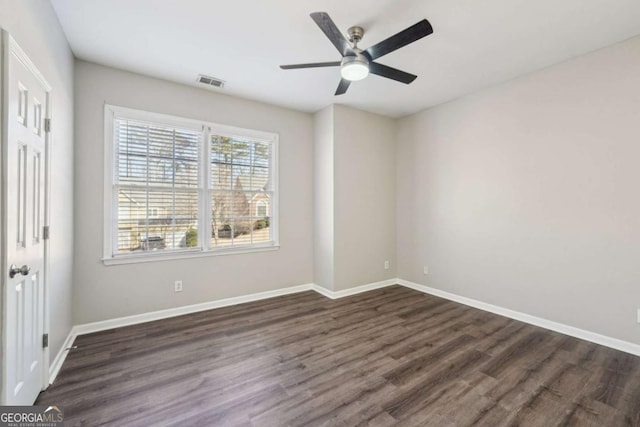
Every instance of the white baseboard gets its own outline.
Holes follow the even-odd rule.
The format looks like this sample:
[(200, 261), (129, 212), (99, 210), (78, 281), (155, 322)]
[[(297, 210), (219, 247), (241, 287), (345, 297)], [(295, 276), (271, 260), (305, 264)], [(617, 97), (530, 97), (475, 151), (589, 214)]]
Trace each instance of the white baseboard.
[(68, 348), (72, 346), (74, 341), (77, 336), (151, 321), (164, 319), (197, 312), (255, 301), (312, 290), (328, 298), (335, 299), (389, 286), (397, 283), (397, 279), (385, 280), (340, 291), (332, 291), (312, 283), (242, 296), (229, 298), (191, 305), (168, 309), (101, 321), (77, 325), (73, 327), (50, 367), (49, 383), (52, 384), (57, 376), (68, 353)]
[(80, 335), (112, 329), (157, 320), (228, 306), (301, 292), (312, 290), (317, 285), (313, 284), (306, 284), (297, 286), (285, 288), (237, 297), (229, 298), (191, 305), (118, 318), (78, 325), (73, 326), (51, 365), (49, 371), (49, 384), (52, 384), (57, 376), (68, 354), (68, 348), (72, 347), (73, 343), (78, 335)]
[(85, 334), (188, 314), (223, 307), (312, 290), (328, 298), (337, 299), (398, 284), (419, 291), (527, 323), (635, 355), (640, 356), (640, 345), (602, 335), (494, 305), (405, 280), (396, 278), (355, 287), (338, 291), (333, 291), (312, 283), (242, 296), (229, 298), (191, 305), (84, 324), (74, 326), (50, 367), (50, 384), (54, 381), (68, 353), (65, 349), (71, 346), (77, 335)]
[(70, 331), (62, 346), (51, 364), (49, 368), (49, 384), (52, 384), (57, 376), (66, 358), (68, 353), (67, 349), (71, 347), (77, 335), (75, 332), (75, 326)]
[(618, 350), (638, 356), (640, 356), (640, 345), (599, 334), (567, 325), (534, 316), (469, 298), (401, 279), (397, 279), (396, 283), (412, 289), (466, 305), (503, 316), (557, 332)]
[(291, 294), (312, 290), (317, 292), (328, 298), (335, 299), (389, 286), (397, 283), (397, 279), (392, 279), (338, 291), (332, 291), (312, 283), (242, 296), (229, 298), (191, 305), (156, 311), (135, 315), (84, 324), (74, 326), (73, 331), (76, 335), (92, 333), (157, 320), (223, 307)]
[(241, 296), (222, 299), (191, 305), (150, 312), (146, 313), (101, 321), (77, 325), (74, 328), (76, 334), (81, 335), (91, 333), (158, 320), (194, 313), (202, 311), (250, 302), (312, 290), (315, 284), (302, 284), (304, 285), (295, 286)]
[(321, 286), (314, 284), (312, 285), (311, 289), (330, 299), (336, 299), (358, 294), (365, 292), (390, 286), (398, 283), (398, 279), (394, 279), (387, 280), (363, 285), (338, 291), (329, 290)]

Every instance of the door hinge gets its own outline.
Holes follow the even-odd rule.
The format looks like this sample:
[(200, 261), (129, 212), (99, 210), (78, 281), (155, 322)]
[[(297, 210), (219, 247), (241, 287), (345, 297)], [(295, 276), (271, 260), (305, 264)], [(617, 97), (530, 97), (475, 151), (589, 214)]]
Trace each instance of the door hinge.
[(49, 335), (47, 334), (43, 334), (42, 343), (43, 348), (48, 348), (49, 346)]
[(44, 126), (45, 132), (51, 132), (51, 119), (49, 118), (45, 118), (44, 121)]
[(44, 240), (48, 240), (50, 236), (50, 226), (46, 225), (48, 226), (43, 226), (43, 238)]

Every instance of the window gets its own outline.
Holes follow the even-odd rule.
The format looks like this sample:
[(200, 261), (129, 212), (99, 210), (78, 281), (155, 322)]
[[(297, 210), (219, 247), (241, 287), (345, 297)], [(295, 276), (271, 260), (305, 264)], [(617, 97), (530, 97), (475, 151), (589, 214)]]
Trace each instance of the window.
[(256, 216), (259, 217), (265, 217), (267, 216), (267, 212), (268, 206), (266, 202), (261, 200), (258, 200), (256, 204)]
[(277, 157), (277, 135), (263, 132), (241, 129), (106, 105), (105, 110), (105, 157), (108, 161), (105, 182), (105, 263), (133, 262), (180, 257), (208, 255), (244, 251), (264, 250), (277, 248), (277, 217), (274, 211), (277, 189), (276, 161)]

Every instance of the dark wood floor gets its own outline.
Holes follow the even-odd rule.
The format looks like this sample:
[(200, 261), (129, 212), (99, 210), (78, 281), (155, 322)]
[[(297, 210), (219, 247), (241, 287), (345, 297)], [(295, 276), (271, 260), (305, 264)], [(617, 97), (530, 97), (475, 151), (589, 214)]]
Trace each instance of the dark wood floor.
[(78, 337), (55, 383), (40, 396), (37, 403), (63, 405), (67, 425), (153, 426), (158, 425), (202, 426), (359, 426), (469, 426), (474, 425), (497, 426), (640, 426), (640, 361), (638, 357), (396, 286), (333, 301), (312, 292), (307, 292), (148, 323)]

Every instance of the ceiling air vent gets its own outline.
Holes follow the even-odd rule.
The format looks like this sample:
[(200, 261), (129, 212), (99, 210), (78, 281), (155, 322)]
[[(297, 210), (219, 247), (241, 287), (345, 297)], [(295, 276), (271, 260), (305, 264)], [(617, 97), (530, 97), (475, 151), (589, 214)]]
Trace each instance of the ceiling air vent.
[(225, 83), (224, 81), (210, 76), (203, 75), (199, 75), (197, 79), (197, 82), (207, 85), (220, 88), (223, 88)]

